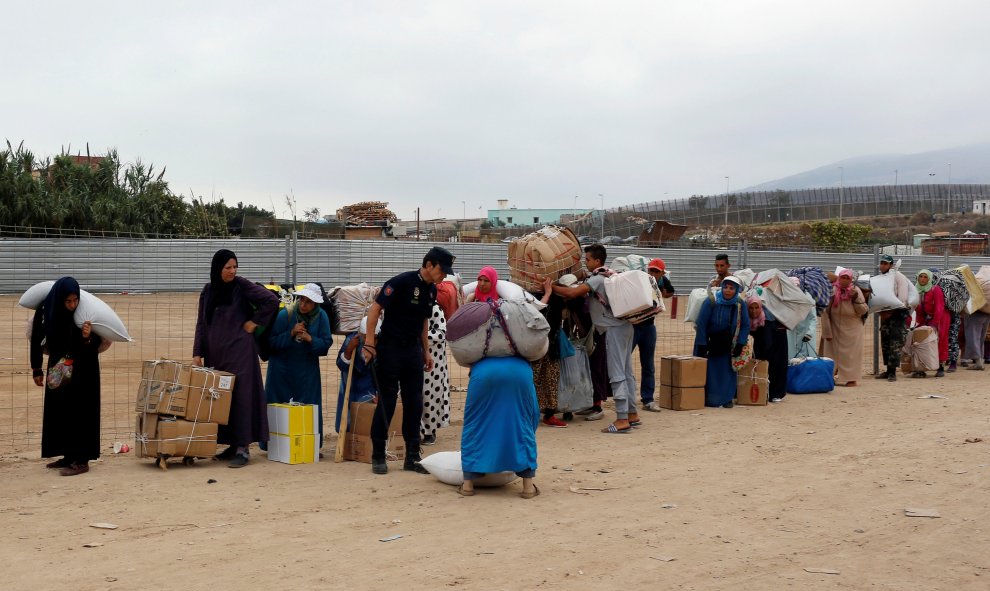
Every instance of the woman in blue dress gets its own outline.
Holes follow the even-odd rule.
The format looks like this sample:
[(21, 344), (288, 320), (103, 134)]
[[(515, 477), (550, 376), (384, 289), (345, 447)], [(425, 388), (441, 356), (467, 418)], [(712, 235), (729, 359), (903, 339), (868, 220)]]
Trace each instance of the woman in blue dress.
[(537, 496), (540, 492), (534, 482), (537, 465), (536, 430), (541, 417), (531, 366), (526, 360), (519, 357), (485, 357), (471, 367), (464, 414), (461, 448), (464, 483), (457, 492), (465, 497), (475, 495), (473, 480), (489, 473), (512, 471), (523, 479), (523, 490), (519, 495), (527, 499)]
[[(732, 408), (737, 388), (736, 374), (731, 365), (732, 355), (738, 355), (748, 339), (750, 328), (750, 321), (747, 306), (739, 295), (742, 285), (738, 278), (730, 275), (722, 281), (721, 290), (717, 292), (714, 299), (705, 299), (696, 321), (695, 355), (708, 358), (705, 392), (705, 405), (711, 407)], [(733, 339), (738, 330), (738, 335)]]
[(271, 353), (268, 365), (265, 389), (268, 403), (287, 403), (291, 401), (316, 405), (318, 410), (321, 448), (323, 432), (322, 391), (319, 357), (326, 356), (332, 343), (332, 336), (328, 316), (319, 304), (324, 303), (320, 287), (312, 282), (296, 292), (296, 300), (278, 313), (270, 335)]

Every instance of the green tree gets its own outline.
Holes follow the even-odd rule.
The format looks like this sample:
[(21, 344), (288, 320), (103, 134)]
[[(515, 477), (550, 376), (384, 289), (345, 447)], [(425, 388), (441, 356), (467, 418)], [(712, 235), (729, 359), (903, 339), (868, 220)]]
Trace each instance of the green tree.
[(870, 226), (859, 224), (847, 224), (837, 220), (830, 220), (822, 222), (814, 222), (810, 224), (812, 238), (816, 246), (825, 250), (836, 252), (848, 252), (854, 247), (864, 242), (872, 230)]

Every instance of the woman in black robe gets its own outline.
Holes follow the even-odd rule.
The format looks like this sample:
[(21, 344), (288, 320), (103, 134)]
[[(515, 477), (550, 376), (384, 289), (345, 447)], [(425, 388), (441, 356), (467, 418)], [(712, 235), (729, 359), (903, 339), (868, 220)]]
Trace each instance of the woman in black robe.
[[(62, 476), (71, 476), (89, 472), (89, 461), (98, 459), (100, 454), (100, 373), (98, 353), (101, 338), (92, 331), (91, 323), (87, 321), (78, 328), (74, 322), (74, 313), (79, 303), (80, 289), (78, 282), (72, 277), (64, 277), (56, 281), (42, 305), (38, 308), (33, 320), (30, 347), (30, 359), (35, 385), (45, 387), (42, 432), (42, 458), (62, 457), (47, 464), (48, 468), (59, 469)], [(56, 380), (59, 373), (57, 366), (63, 359), (71, 361), (72, 372), (71, 379)], [(42, 370), (43, 353), (48, 353), (47, 373)]]
[(237, 257), (231, 250), (221, 249), (212, 258), (209, 284), (205, 285), (200, 295), (193, 351), (194, 364), (232, 373), (235, 377), (230, 415), (227, 424), (218, 427), (218, 443), (229, 445), (225, 451), (217, 455), (218, 459), (230, 460), (230, 467), (244, 467), (249, 461), (249, 445), (254, 442), (268, 442), (267, 406), (255, 333), (271, 327), (278, 308), (278, 299), (272, 292), (242, 277), (237, 276)]

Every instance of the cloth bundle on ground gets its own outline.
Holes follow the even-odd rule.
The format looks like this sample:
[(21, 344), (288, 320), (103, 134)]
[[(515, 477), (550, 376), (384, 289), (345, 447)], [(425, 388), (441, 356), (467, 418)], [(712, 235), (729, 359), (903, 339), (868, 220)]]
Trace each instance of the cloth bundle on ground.
[(966, 304), (969, 298), (969, 293), (961, 273), (956, 270), (947, 270), (935, 273), (934, 285), (938, 286), (942, 289), (945, 302), (945, 308), (954, 313), (959, 313), (965, 310)]
[(646, 272), (648, 264), (653, 259), (634, 254), (622, 256), (614, 258), (610, 267), (613, 271), (622, 272), (632, 270), (638, 270)]
[(791, 270), (786, 274), (790, 277), (795, 277), (799, 279), (799, 286), (801, 290), (811, 295), (819, 312), (823, 311), (827, 307), (831, 304), (832, 296), (832, 286), (823, 270), (819, 267), (799, 267)]
[(548, 225), (537, 231), (512, 242), (508, 246), (508, 264), (510, 268), (510, 280), (530, 292), (542, 292), (544, 279), (549, 278), (555, 281), (565, 274), (576, 273), (582, 268), (583, 256), (579, 241), (569, 229), (552, 225)]
[(333, 288), (330, 296), (334, 311), (332, 329), (333, 334), (345, 335), (358, 330), (362, 318), (367, 315), (368, 310), (377, 296), (380, 289), (378, 286), (369, 286), (366, 282), (355, 285), (338, 287)]
[(760, 296), (764, 305), (779, 322), (789, 329), (794, 329), (803, 321), (816, 306), (816, 302), (812, 297), (790, 281), (787, 275), (777, 269), (769, 269), (758, 274), (753, 281), (754, 286), (751, 291)]
[(607, 300), (613, 315), (617, 318), (623, 318), (649, 310), (656, 306), (656, 302), (654, 298), (655, 281), (651, 287), (651, 278), (645, 271), (634, 270), (607, 276), (604, 281)]
[(834, 380), (835, 364), (833, 359), (815, 356), (805, 342), (801, 350), (801, 355), (790, 360), (787, 371), (787, 393), (797, 394), (826, 393), (834, 391)]
[[(132, 340), (124, 324), (112, 308), (96, 296), (85, 290), (80, 289), (79, 304), (73, 316), (74, 323), (80, 328), (85, 321), (90, 321), (94, 332), (104, 340), (118, 342), (128, 342)], [(37, 284), (25, 291), (18, 303), (25, 308), (36, 310), (42, 304), (54, 285), (56, 281), (45, 281)]]
[(933, 371), (939, 368), (938, 335), (936, 328), (926, 326), (919, 326), (911, 330), (901, 351), (910, 357), (913, 370), (918, 371)]
[(549, 346), (549, 323), (535, 306), (522, 300), (501, 300), (497, 302), (471, 302), (460, 307), (447, 324), (447, 341), (457, 362), (462, 365), (470, 365), (485, 357), (506, 357), (518, 355), (530, 361), (536, 361), (545, 355)]
[[(443, 483), (459, 487), (464, 482), (461, 453), (460, 451), (446, 451), (432, 454), (422, 459), (419, 463), (431, 474)], [(519, 477), (513, 472), (508, 471), (487, 474), (473, 481), (473, 485), (477, 487), (500, 487), (515, 481)]]
[(558, 384), (558, 412), (574, 412), (590, 408), (593, 404), (593, 387), (589, 357), (586, 349), (582, 341), (577, 339), (570, 340), (575, 351), (575, 355), (560, 359), (560, 376)]

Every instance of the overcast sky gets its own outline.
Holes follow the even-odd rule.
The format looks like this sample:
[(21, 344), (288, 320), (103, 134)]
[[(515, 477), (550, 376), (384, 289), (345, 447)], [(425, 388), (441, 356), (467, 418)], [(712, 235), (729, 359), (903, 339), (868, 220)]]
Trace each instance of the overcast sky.
[(117, 148), (122, 158), (167, 166), (166, 179), (175, 193), (223, 197), (230, 205), (242, 200), (288, 216), (284, 196), (294, 194), (299, 211), (316, 206), (325, 214), (359, 200), (382, 200), (406, 220), (421, 205), (423, 217), (475, 217), (504, 197), (517, 207), (593, 208), (618, 205), (724, 191), (737, 189), (855, 156), (932, 150), (990, 140), (988, 57), (990, 53), (990, 3), (985, 0), (811, 2), (787, 0), (596, 2), (417, 2), (16, 2), (1, 0), (4, 53), (0, 132), (44, 158), (71, 144), (73, 150)]

